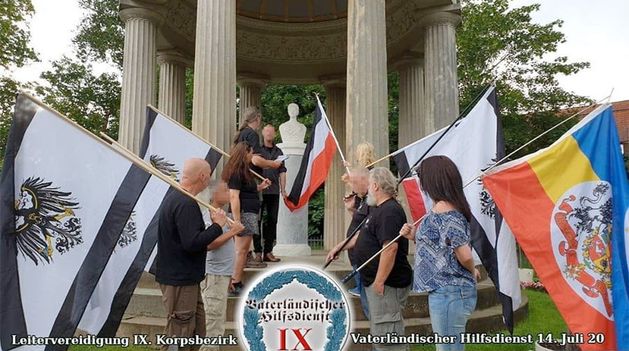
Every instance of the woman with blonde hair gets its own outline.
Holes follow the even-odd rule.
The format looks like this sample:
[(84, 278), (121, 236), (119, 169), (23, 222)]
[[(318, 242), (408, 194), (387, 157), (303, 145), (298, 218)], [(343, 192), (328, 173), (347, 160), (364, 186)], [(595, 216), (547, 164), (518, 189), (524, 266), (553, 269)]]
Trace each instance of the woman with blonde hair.
[(362, 142), (356, 146), (355, 155), (356, 161), (358, 166), (372, 168), (372, 164), (375, 160), (375, 151), (374, 147), (371, 143), (367, 142)]
[[(355, 153), (354, 152), (357, 167), (367, 168), (369, 169), (373, 168), (373, 164), (375, 161), (375, 149), (372, 143), (366, 142), (362, 142), (356, 146)], [(343, 182), (348, 183), (349, 181), (349, 176), (346, 172), (341, 178)], [(347, 160), (344, 164), (345, 167), (348, 168), (352, 166)]]

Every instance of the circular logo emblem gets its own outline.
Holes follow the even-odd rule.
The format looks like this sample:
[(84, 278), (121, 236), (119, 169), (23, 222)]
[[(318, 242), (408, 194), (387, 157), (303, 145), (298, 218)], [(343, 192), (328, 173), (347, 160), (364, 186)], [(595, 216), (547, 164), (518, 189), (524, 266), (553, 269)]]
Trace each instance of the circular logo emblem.
[(612, 228), (612, 193), (610, 183), (603, 181), (591, 181), (578, 184), (570, 189), (560, 198), (554, 208), (551, 221), (551, 238), (553, 250), (556, 261), (566, 280), (576, 294), (610, 320), (612, 320), (610, 266), (610, 249), (609, 245)]
[(350, 328), (350, 316), (348, 300), (337, 282), (322, 271), (311, 267), (295, 265), (286, 265), (265, 273), (256, 279), (247, 291), (239, 306), (239, 318), (241, 338), (249, 351), (282, 350), (315, 350), (336, 351), (341, 350), (346, 343)]

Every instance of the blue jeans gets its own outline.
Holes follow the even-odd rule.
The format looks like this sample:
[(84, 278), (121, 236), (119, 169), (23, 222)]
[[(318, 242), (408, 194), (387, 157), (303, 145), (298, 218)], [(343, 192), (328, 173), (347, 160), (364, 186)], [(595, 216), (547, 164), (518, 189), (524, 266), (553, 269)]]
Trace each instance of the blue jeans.
[[(365, 288), (363, 284), (360, 276), (360, 272), (359, 272), (354, 276), (356, 284), (356, 289), (359, 291), (360, 297), (361, 306), (365, 316), (366, 316), (367, 320), (369, 320), (369, 310)], [(353, 269), (356, 270), (358, 266), (354, 265), (352, 265)]]
[(465, 346), (460, 343), (460, 333), (464, 333), (466, 324), (469, 317), (475, 308), (477, 299), (477, 293), (476, 286), (469, 286), (445, 286), (429, 293), (428, 301), (429, 303), (429, 310), (433, 332), (443, 336), (456, 336), (456, 343), (452, 344), (437, 344), (437, 351), (463, 351)]

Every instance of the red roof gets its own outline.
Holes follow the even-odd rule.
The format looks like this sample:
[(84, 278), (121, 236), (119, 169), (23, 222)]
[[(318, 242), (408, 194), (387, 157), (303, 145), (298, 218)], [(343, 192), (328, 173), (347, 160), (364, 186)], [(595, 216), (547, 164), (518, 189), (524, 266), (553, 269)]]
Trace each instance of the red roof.
[(629, 100), (625, 100), (623, 101), (613, 102), (612, 105), (621, 143), (622, 143), (628, 146), (629, 142)]
[[(612, 102), (612, 107), (618, 130), (620, 142), (625, 145), (625, 148), (629, 148), (629, 100), (624, 100), (622, 101)], [(578, 107), (570, 108), (561, 111), (559, 115), (562, 117), (566, 117), (579, 111), (580, 118), (584, 117), (598, 106), (592, 106), (585, 109)]]

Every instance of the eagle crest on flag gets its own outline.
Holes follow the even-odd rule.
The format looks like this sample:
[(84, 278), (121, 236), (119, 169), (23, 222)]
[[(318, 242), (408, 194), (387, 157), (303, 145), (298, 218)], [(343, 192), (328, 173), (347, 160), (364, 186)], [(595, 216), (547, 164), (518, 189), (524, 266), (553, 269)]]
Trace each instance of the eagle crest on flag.
[[(610, 298), (611, 281), (610, 277), (611, 271), (610, 261), (611, 257), (609, 243), (612, 230), (612, 201), (610, 184), (606, 182), (585, 182), (570, 190), (561, 199), (555, 210), (553, 219), (561, 234), (559, 242), (554, 245), (560, 256), (555, 256), (563, 267), (564, 274), (569, 282), (577, 283), (583, 294), (592, 299), (602, 299), (602, 306), (608, 317), (612, 317), (612, 308)], [(554, 239), (558, 238), (554, 235)]]
[[(495, 218), (496, 212), (496, 205), (493, 199), (487, 190), (483, 185), (481, 178), (479, 177), (476, 182), (481, 185), (481, 192), (479, 193), (479, 197), (481, 208), (481, 213), (488, 216), (490, 218)], [(483, 173), (489, 169), (498, 162), (498, 158), (491, 158), (492, 164), (487, 165), (487, 167), (480, 169)]]
[(40, 263), (51, 263), (54, 250), (61, 254), (66, 253), (74, 247), (83, 243), (81, 219), (75, 215), (74, 210), (79, 209), (79, 203), (71, 197), (72, 193), (62, 191), (57, 187), (52, 186), (52, 182), (46, 181), (38, 177), (29, 177), (20, 187), (20, 194), (15, 204), (16, 214), (16, 239), (18, 249), (24, 256), (30, 258), (36, 265)]
[(164, 174), (176, 181), (179, 181), (178, 177), (179, 171), (175, 165), (175, 164), (167, 160), (164, 157), (154, 154), (150, 156), (150, 161), (151, 165)]
[(137, 239), (137, 226), (135, 220), (135, 212), (134, 210), (126, 223), (117, 243), (118, 247), (123, 248), (136, 241)]

